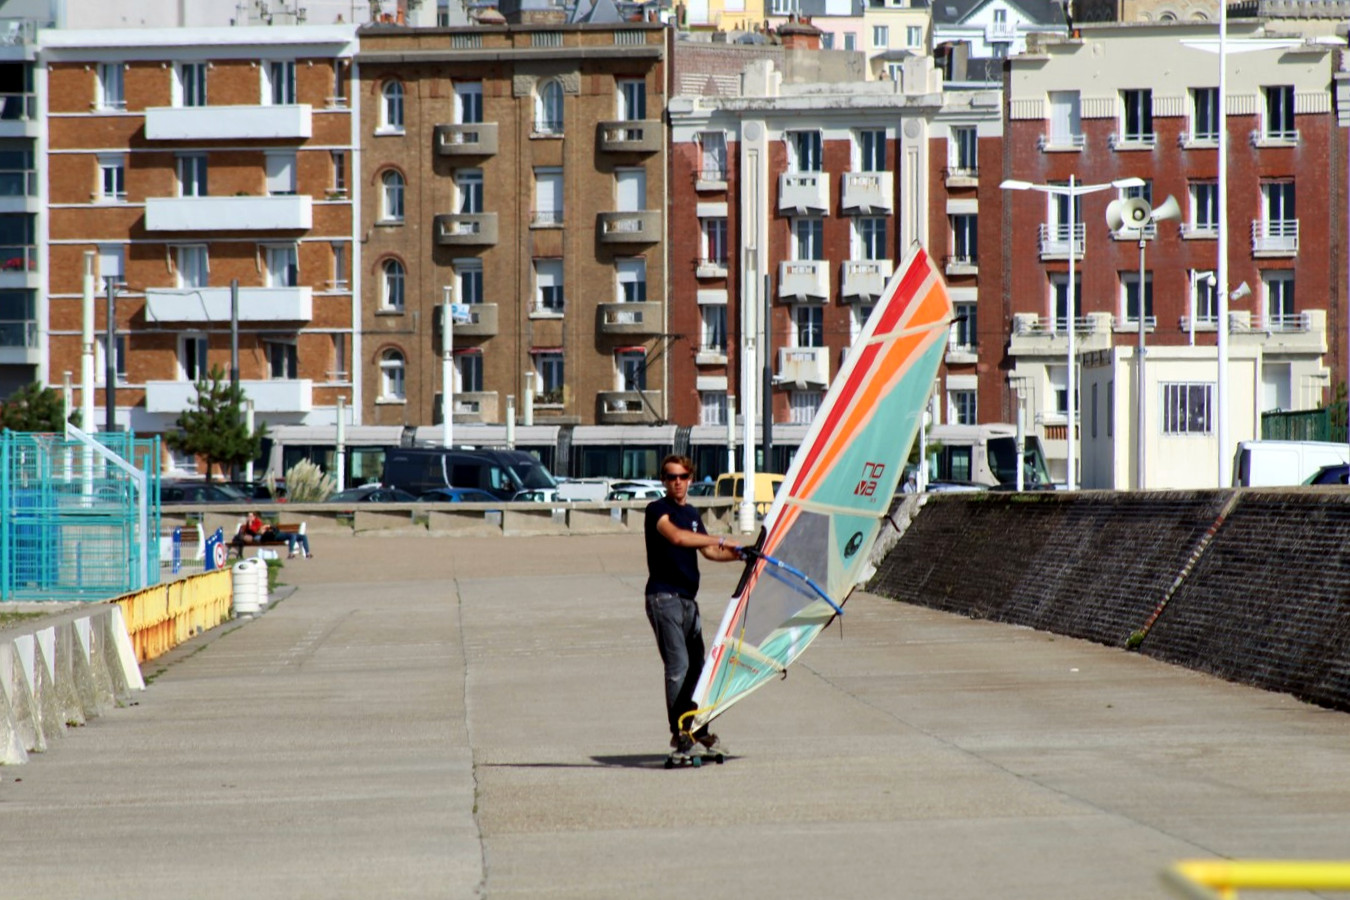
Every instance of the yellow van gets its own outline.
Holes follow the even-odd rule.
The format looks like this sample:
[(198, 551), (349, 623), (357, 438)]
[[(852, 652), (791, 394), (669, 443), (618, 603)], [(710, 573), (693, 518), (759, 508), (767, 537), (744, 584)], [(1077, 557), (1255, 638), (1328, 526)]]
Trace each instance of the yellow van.
[[(756, 515), (762, 517), (767, 513), (784, 479), (783, 475), (774, 473), (756, 472), (754, 476)], [(744, 498), (744, 473), (726, 473), (718, 476), (715, 484), (714, 495), (719, 498), (730, 498), (739, 504)]]

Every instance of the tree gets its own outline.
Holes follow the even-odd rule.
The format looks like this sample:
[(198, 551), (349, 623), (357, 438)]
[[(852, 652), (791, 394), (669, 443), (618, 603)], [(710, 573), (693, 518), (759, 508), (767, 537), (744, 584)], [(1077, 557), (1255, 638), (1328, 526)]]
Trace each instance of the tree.
[[(66, 416), (63, 395), (54, 388), (41, 386), (38, 382), (33, 382), (19, 389), (9, 400), (0, 404), (0, 429), (6, 428), (17, 432), (63, 432)], [(71, 416), (70, 422), (78, 422), (78, 414)]]
[(228, 469), (247, 463), (258, 455), (267, 428), (264, 424), (249, 434), (243, 416), (244, 397), (242, 389), (232, 386), (220, 366), (214, 366), (206, 378), (196, 382), (197, 397), (191, 402), (194, 408), (184, 411), (175, 422), (180, 431), (166, 435), (165, 442), (170, 449), (203, 457), (207, 462), (207, 481), (211, 479), (212, 469), (218, 464)]

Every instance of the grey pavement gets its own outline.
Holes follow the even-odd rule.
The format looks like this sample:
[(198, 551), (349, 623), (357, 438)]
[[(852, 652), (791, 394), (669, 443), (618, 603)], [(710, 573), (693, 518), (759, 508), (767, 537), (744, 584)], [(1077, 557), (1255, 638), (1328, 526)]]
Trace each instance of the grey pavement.
[[(770, 684), (719, 719), (716, 727), (736, 755), (725, 765), (665, 772), (661, 668), (639, 597), (645, 576), (640, 535), (540, 538), (324, 538), (315, 560), (289, 563), (282, 578), (297, 589), (258, 620), (224, 626), (144, 669), (152, 681), (136, 702), (73, 731), (27, 765), (0, 770), (0, 895), (29, 898), (503, 898), (716, 897), (1164, 898), (1156, 873), (1176, 859), (1200, 856), (1350, 857), (1350, 717), (1101, 646), (854, 595), (840, 631), (828, 630), (781, 683)], [(705, 564), (704, 626), (715, 624), (737, 574), (732, 565)]]

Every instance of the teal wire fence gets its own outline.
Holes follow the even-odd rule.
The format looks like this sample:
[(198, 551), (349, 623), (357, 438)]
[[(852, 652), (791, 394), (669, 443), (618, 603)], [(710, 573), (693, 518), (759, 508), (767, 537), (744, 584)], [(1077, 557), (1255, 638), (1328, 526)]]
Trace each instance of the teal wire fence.
[(61, 435), (5, 431), (0, 434), (0, 601), (63, 600), (97, 600), (146, 587), (159, 580), (159, 438), (139, 439), (128, 433), (99, 434), (97, 445)]

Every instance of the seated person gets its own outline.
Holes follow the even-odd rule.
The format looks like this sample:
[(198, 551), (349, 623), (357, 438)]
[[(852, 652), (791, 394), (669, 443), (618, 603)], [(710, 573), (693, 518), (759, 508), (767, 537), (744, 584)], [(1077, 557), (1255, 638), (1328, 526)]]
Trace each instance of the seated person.
[(250, 513), (240, 532), (241, 540), (246, 543), (262, 543), (269, 540), (284, 541), (288, 547), (288, 558), (295, 558), (297, 544), (301, 547), (306, 558), (313, 557), (306, 534), (279, 530), (263, 521), (259, 513), (255, 511)]

